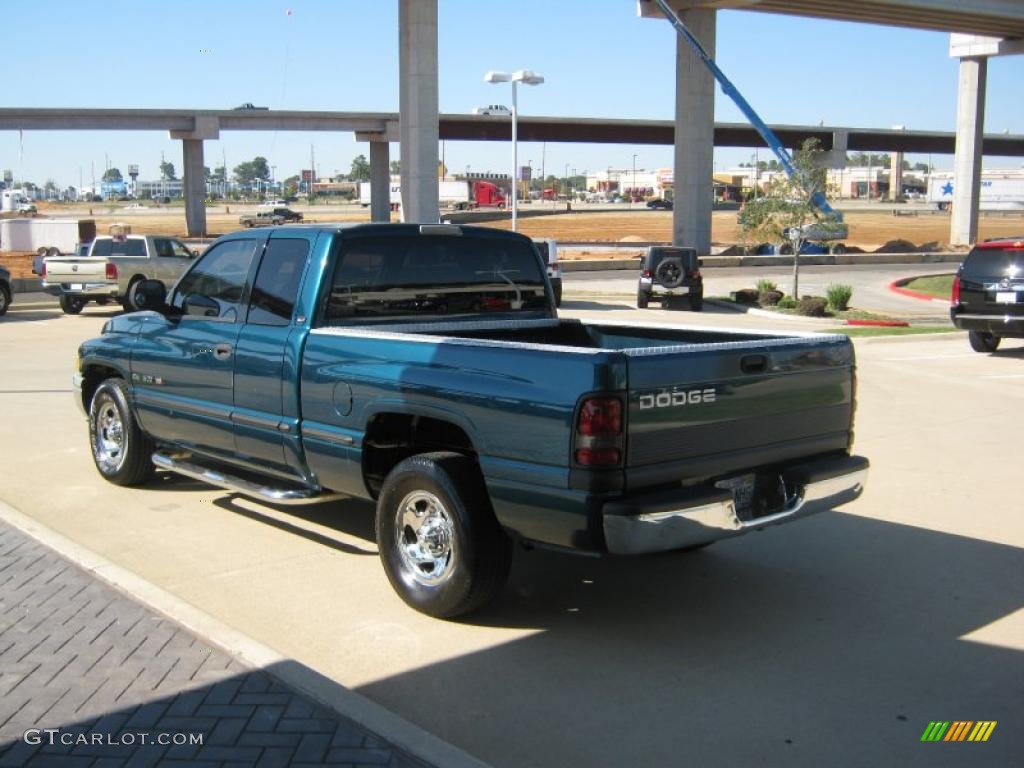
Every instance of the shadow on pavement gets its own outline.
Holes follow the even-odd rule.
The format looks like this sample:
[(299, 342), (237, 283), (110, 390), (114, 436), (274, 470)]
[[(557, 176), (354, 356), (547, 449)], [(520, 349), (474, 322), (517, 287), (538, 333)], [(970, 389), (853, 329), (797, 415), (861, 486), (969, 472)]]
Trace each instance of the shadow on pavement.
[(214, 499), (213, 504), (219, 508), (309, 540), (348, 554), (377, 556), (374, 523), (374, 506), (368, 502), (353, 500), (326, 502), (322, 504), (298, 507), (294, 506), (283, 506), (273, 507), (290, 516), (366, 540), (374, 546), (369, 550), (359, 548), (288, 521), (259, 511), (259, 507), (268, 506), (261, 502), (248, 507), (237, 503), (242, 497), (225, 496)]
[(26, 309), (19, 309), (15, 306), (12, 306), (4, 317), (0, 319), (0, 324), (4, 323), (19, 322), (29, 322), (55, 319), (60, 317), (64, 314), (59, 311), (38, 310)]
[[(963, 637), (1021, 609), (1024, 598), (1024, 554), (1017, 548), (845, 514), (830, 514), (719, 544), (696, 553), (599, 560), (536, 552), (517, 556), (504, 598), (469, 620), (474, 625), (538, 630), (529, 636), (362, 686), (362, 693), (497, 766), (626, 765), (965, 765), (1010, 765), (1024, 753), (1021, 713), (1024, 657), (1020, 651)], [(983, 745), (922, 745), (920, 737), (931, 720), (997, 720), (997, 736)]]

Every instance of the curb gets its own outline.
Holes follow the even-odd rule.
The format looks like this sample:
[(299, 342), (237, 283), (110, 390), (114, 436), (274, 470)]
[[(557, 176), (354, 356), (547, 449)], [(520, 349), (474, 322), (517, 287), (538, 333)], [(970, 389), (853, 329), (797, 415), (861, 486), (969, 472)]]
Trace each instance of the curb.
[(189, 603), (64, 536), (0, 500), (0, 519), (48, 547), (97, 578), (153, 610), (164, 615), (250, 665), (276, 678), (285, 685), (331, 709), (414, 757), (440, 768), (489, 768), (487, 764), (451, 744), (411, 723), (378, 704), (234, 629)]
[(941, 299), (928, 294), (903, 287), (917, 277), (905, 277), (896, 280), (889, 284), (888, 289), (896, 294), (915, 299), (949, 305), (949, 299)]

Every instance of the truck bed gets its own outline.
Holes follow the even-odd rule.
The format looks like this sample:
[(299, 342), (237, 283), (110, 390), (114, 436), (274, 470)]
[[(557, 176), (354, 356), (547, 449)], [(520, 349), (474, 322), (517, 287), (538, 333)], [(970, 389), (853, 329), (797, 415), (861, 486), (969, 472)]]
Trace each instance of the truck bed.
[[(486, 449), (499, 456), (532, 453), (541, 464), (563, 465), (571, 450), (567, 431), (563, 443), (528, 447), (544, 420), (554, 418), (571, 424), (579, 391), (626, 390), (626, 481), (633, 488), (699, 480), (747, 468), (848, 449), (853, 412), (853, 348), (848, 338), (840, 335), (764, 333), (702, 328), (657, 328), (626, 324), (588, 324), (573, 320), (547, 320), (450, 322), (314, 330), (307, 352), (307, 363), (320, 359), (335, 372), (358, 369), (357, 379), (374, 368), (353, 360), (354, 369), (331, 358), (329, 335), (376, 340), (366, 353), (375, 358), (384, 349), (391, 365), (401, 369), (407, 393), (428, 392), (442, 376), (451, 388), (447, 395), (459, 397), (458, 381), (465, 381), (464, 406), (471, 412), (482, 393), (509, 403), (509, 410), (521, 412), (516, 429), (499, 430), (506, 440)], [(478, 411), (481, 421), (494, 417), (493, 399)]]

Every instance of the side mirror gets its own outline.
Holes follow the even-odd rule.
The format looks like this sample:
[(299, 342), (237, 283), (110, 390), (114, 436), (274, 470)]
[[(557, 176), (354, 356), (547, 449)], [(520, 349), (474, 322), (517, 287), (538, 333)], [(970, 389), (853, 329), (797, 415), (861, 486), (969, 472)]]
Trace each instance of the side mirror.
[(199, 256), (199, 250), (195, 249), (191, 251), (191, 255), (193, 259)]
[(187, 295), (184, 301), (184, 308), (187, 315), (207, 317), (217, 317), (219, 313), (219, 306), (216, 301), (208, 297), (196, 293), (192, 293)]
[(163, 282), (158, 280), (148, 279), (142, 282), (136, 289), (135, 302), (140, 309), (145, 310), (154, 310), (159, 311), (166, 301), (167, 291)]
[(703, 261), (702, 259), (698, 259), (697, 262), (698, 267), (702, 267), (703, 265)]

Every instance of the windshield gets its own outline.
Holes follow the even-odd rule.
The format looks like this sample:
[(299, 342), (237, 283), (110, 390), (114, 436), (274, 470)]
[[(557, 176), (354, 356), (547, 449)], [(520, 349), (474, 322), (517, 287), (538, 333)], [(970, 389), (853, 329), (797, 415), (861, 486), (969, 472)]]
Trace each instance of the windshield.
[(549, 308), (544, 275), (535, 252), (529, 242), (513, 239), (458, 236), (350, 238), (342, 240), (324, 316), (327, 325), (362, 319), (371, 320), (487, 313), (547, 312)]

